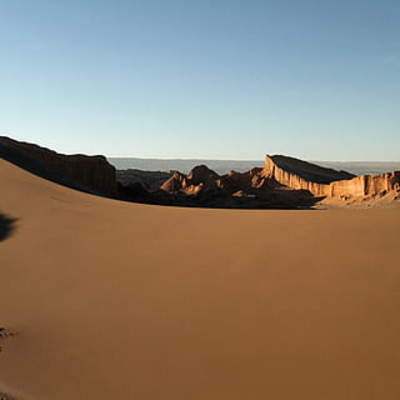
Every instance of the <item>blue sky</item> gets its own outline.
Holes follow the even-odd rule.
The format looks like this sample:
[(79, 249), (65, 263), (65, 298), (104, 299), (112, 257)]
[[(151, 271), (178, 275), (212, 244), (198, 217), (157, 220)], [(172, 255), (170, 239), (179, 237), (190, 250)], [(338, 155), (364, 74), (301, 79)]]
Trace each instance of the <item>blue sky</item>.
[(66, 153), (98, 153), (113, 156), (231, 159), (261, 159), (265, 153), (280, 153), (308, 159), (331, 160), (400, 160), (400, 1), (322, 0), (200, 0), (125, 1), (79, 0), (0, 0), (0, 134), (41, 144)]

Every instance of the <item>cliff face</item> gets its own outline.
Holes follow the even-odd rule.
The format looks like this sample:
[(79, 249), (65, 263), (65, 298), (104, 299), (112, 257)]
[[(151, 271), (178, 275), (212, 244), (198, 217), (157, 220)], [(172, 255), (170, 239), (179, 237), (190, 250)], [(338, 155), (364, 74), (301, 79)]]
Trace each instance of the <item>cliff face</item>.
[(319, 196), (325, 196), (327, 189), (328, 185), (320, 183), (312, 182), (305, 179), (299, 175), (293, 172), (286, 170), (285, 167), (278, 164), (274, 161), (273, 157), (267, 156), (265, 158), (265, 165), (262, 174), (263, 176), (274, 179), (274, 180), (283, 185), (295, 189), (302, 189), (308, 191), (314, 195)]
[(344, 171), (337, 171), (315, 166), (309, 163), (299, 162), (307, 165), (305, 169), (295, 167), (299, 165), (298, 160), (282, 156), (265, 156), (265, 166), (261, 175), (274, 179), (281, 184), (294, 189), (304, 189), (316, 196), (343, 198), (343, 199), (376, 196), (382, 196), (389, 192), (396, 191), (400, 191), (400, 171), (393, 172), (377, 175), (365, 175), (356, 177)]
[(273, 156), (266, 156), (265, 161), (265, 167), (269, 166), (278, 168), (290, 174), (295, 175), (305, 181), (323, 184), (328, 184), (334, 181), (351, 179), (357, 176), (345, 171), (340, 171), (330, 168), (322, 167), (315, 164), (291, 157), (279, 155), (275, 155)]
[(114, 197), (118, 194), (115, 168), (102, 156), (68, 155), (60, 154), (54, 151), (32, 144), (18, 141), (5, 137), (0, 137), (0, 157), (12, 162), (26, 169), (47, 179), (81, 190), (110, 197)]
[(400, 192), (400, 171), (395, 171), (377, 175), (364, 175), (345, 181), (339, 181), (331, 183), (328, 190), (328, 196), (335, 197), (344, 197), (382, 196), (390, 192)]

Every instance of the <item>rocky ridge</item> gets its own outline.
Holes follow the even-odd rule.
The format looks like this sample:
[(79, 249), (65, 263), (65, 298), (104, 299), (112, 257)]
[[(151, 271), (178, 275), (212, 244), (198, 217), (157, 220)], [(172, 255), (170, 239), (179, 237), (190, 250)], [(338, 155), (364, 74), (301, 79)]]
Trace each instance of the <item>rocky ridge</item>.
[(171, 174), (156, 190), (148, 191), (141, 186), (135, 185), (130, 200), (149, 202), (156, 204), (185, 205), (230, 208), (301, 208), (314, 206), (318, 204), (335, 204), (339, 206), (355, 205), (368, 203), (370, 205), (382, 199), (389, 202), (400, 198), (400, 171), (390, 172), (384, 174), (356, 176), (350, 173), (320, 166), (290, 157), (277, 155), (266, 156), (264, 168), (255, 168), (243, 173), (232, 171), (228, 174), (220, 175), (203, 164), (194, 168), (186, 175), (177, 171)]
[(156, 204), (228, 208), (286, 208), (309, 207), (316, 199), (303, 189), (295, 190), (284, 187), (271, 178), (262, 175), (263, 168), (255, 168), (243, 173), (232, 171), (228, 174), (220, 175), (203, 164), (195, 167), (187, 174), (176, 171), (156, 190), (152, 191), (145, 190), (144, 186), (139, 184), (137, 180), (122, 188), (121, 192), (127, 200)]
[(302, 162), (300, 163), (309, 164), (309, 168), (301, 169), (296, 167), (300, 161), (289, 157), (279, 156), (265, 156), (265, 166), (262, 174), (267, 177), (272, 178), (281, 184), (294, 189), (303, 189), (309, 191), (312, 195), (324, 197), (329, 199), (354, 200), (352, 201), (380, 198), (390, 194), (395, 195), (400, 192), (400, 171), (395, 171), (377, 175), (369, 175), (355, 176), (344, 171), (337, 171), (326, 168), (318, 167), (308, 163)]
[(20, 142), (4, 136), (0, 136), (0, 157), (14, 163), (27, 170), (52, 181), (81, 190), (92, 193), (110, 197), (118, 197), (118, 188), (115, 168), (109, 164), (105, 157), (100, 155), (90, 156), (80, 154), (72, 155), (61, 154), (49, 149), (30, 143)]
[(0, 137), (0, 156), (36, 174), (61, 184), (92, 193), (123, 200), (164, 205), (227, 208), (309, 208), (317, 205), (335, 203), (340, 206), (363, 204), (373, 205), (378, 202), (382, 204), (400, 199), (400, 171), (388, 172), (383, 174), (356, 176), (347, 172), (323, 167), (290, 157), (280, 155), (266, 156), (264, 168), (254, 168), (246, 172), (236, 172), (220, 175), (205, 165), (196, 166), (187, 174), (176, 171), (150, 171), (130, 170), (118, 171), (102, 156), (66, 155), (32, 144), (21, 142), (5, 137)]

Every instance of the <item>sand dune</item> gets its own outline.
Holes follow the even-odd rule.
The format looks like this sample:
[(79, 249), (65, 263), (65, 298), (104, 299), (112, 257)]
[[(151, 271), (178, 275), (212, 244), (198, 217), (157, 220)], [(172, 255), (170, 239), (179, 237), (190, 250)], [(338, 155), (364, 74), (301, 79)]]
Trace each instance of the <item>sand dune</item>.
[(0, 159), (0, 212), (6, 219), (16, 219), (13, 230), (8, 230), (0, 243), (1, 288), (0, 293), (0, 325), (18, 331), (18, 336), (3, 341), (0, 356), (0, 389), (20, 399), (54, 400), (87, 399), (193, 400), (294, 399), (396, 400), (400, 398), (400, 314), (400, 264), (398, 256), (400, 209), (305, 211), (183, 209), (126, 203), (85, 194), (39, 178), (5, 161)]

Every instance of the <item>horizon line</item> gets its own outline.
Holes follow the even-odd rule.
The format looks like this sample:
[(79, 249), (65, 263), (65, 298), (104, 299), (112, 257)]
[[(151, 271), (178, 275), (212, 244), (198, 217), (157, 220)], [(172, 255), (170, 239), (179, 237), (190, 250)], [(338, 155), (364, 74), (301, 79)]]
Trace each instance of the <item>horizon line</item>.
[[(175, 161), (225, 161), (248, 162), (264, 162), (264, 159), (251, 159), (215, 158), (175, 158), (153, 157), (146, 157), (124, 156), (113, 156), (103, 155), (107, 158), (112, 159), (125, 159), (150, 160)], [(312, 162), (324, 162), (347, 163), (400, 163), (400, 160), (396, 161), (396, 160), (385, 161), (377, 160), (367, 161), (369, 160), (327, 160), (305, 159), (301, 158), (292, 156), (285, 155), (285, 156), (307, 161)], [(279, 154), (280, 156), (284, 154)]]

